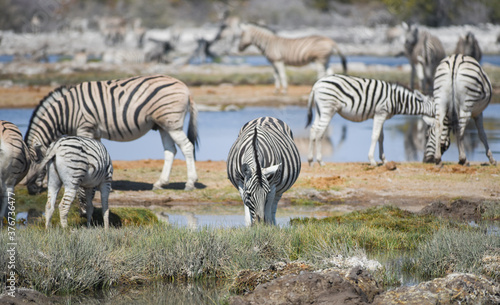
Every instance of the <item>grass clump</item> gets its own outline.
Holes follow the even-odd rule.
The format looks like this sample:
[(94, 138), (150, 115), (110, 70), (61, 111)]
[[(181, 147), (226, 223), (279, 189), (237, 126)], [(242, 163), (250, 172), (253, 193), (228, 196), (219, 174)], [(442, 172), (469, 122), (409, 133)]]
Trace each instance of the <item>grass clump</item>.
[(295, 225), (310, 223), (317, 223), (334, 224), (338, 227), (337, 231), (342, 232), (339, 238), (348, 239), (350, 244), (358, 244), (362, 247), (368, 250), (380, 251), (403, 250), (415, 250), (419, 243), (428, 238), (436, 231), (442, 227), (451, 226), (458, 226), (458, 224), (429, 215), (420, 215), (405, 211), (393, 206), (381, 206), (337, 216), (328, 217), (321, 219), (310, 218), (298, 219), (292, 219), (290, 224)]
[(460, 272), (480, 274), (485, 274), (491, 277), (496, 281), (500, 280), (500, 272), (498, 272), (498, 261), (496, 266), (489, 265), (492, 257), (499, 261), (500, 255), (500, 239), (497, 233), (485, 233), (484, 228), (480, 229), (470, 229), (458, 231), (448, 228), (442, 228), (431, 239), (421, 243), (415, 252), (414, 259), (407, 261), (404, 267), (424, 279), (431, 279), (437, 277), (441, 277), (453, 272)]

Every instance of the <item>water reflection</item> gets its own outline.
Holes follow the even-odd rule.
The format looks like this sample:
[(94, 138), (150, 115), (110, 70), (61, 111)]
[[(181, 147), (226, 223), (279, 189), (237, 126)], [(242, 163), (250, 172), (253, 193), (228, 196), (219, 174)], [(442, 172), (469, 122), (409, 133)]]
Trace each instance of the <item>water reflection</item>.
[(112, 288), (108, 290), (100, 292), (94, 295), (86, 295), (70, 296), (64, 297), (64, 302), (68, 304), (93, 304), (124, 305), (135, 304), (139, 305), (154, 304), (171, 304), (175, 305), (194, 304), (221, 304), (224, 297), (222, 290), (221, 285), (214, 280), (210, 281), (208, 280), (203, 283), (198, 282), (185, 284), (165, 282), (160, 281), (149, 283), (143, 286), (121, 287)]
[[(228, 151), (236, 138), (239, 130), (246, 122), (261, 116), (274, 116), (287, 122), (291, 127), (298, 145), (303, 161), (307, 160), (309, 129), (305, 128), (307, 111), (304, 107), (291, 106), (281, 108), (259, 107), (249, 107), (239, 111), (224, 112), (226, 111), (200, 112), (198, 118), (200, 141), (200, 146), (197, 152), (197, 160), (201, 161), (210, 160), (226, 160)], [(323, 143), (324, 155), (323, 160), (329, 162), (368, 162), (367, 156), (371, 137), (373, 120), (357, 123), (346, 120), (337, 115), (333, 117), (328, 129), (328, 134)], [(424, 143), (421, 132), (422, 126), (418, 117), (398, 115), (385, 122), (384, 127), (384, 145), (386, 157), (389, 161), (403, 162), (408, 161), (419, 161), (423, 160)], [(143, 137), (132, 142), (118, 142), (103, 140), (113, 160), (163, 159), (163, 149), (158, 131), (151, 131)], [(500, 104), (490, 104), (484, 113), (484, 124), (489, 144), (495, 159), (500, 159)], [(476, 127), (471, 123), (466, 133), (467, 158), (471, 161), (487, 162), (484, 149), (478, 138)], [(0, 119), (12, 121), (18, 126), (24, 135), (33, 109), (0, 109)], [(458, 150), (453, 142), (449, 149), (443, 156), (443, 161), (458, 162)], [(183, 159), (183, 155), (179, 153), (176, 157)]]

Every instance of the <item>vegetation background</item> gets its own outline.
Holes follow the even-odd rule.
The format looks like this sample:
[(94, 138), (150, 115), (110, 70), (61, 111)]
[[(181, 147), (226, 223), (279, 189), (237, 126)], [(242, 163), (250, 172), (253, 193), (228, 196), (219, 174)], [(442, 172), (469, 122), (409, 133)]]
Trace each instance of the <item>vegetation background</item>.
[(147, 1), (129, 0), (0, 0), (0, 30), (12, 30), (18, 32), (30, 32), (30, 22), (35, 15), (41, 22), (40, 31), (61, 30), (80, 18), (88, 19), (90, 26), (100, 16), (120, 16), (131, 19), (141, 18), (144, 26), (151, 28), (160, 28), (174, 25), (183, 26), (200, 26), (218, 21), (224, 11), (248, 21), (260, 22), (285, 28), (296, 28), (306, 26), (316, 27), (338, 25), (358, 25), (371, 26), (379, 24), (393, 25), (402, 21), (418, 23), (432, 27), (467, 24), (500, 23), (500, 1), (496, 0), (330, 0), (186, 0), (151, 0)]

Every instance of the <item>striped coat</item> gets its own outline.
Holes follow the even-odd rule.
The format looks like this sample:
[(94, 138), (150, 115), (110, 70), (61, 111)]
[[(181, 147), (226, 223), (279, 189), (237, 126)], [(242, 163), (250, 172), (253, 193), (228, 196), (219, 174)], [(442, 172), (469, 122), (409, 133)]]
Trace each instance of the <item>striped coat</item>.
[(46, 228), (50, 226), (51, 218), (55, 209), (55, 204), (59, 191), (63, 185), (65, 189), (59, 208), (61, 227), (67, 227), (67, 217), (71, 204), (74, 200), (80, 187), (85, 191), (87, 222), (87, 226), (90, 226), (93, 212), (93, 206), (92, 201), (94, 194), (94, 187), (98, 187), (101, 193), (102, 212), (104, 221), (104, 226), (107, 230), (109, 223), (108, 197), (111, 189), (111, 185), (113, 170), (111, 159), (104, 145), (99, 141), (90, 138), (70, 136), (71, 137), (63, 137), (52, 143), (47, 150), (46, 155), (42, 161), (36, 165), (32, 172), (27, 179), (29, 183), (40, 170), (47, 170), (48, 174), (48, 185), (47, 202), (45, 210)]
[[(186, 159), (188, 174), (186, 189), (193, 189), (197, 177), (194, 159), (194, 148), (197, 142), (197, 110), (186, 85), (177, 79), (167, 76), (158, 75), (154, 76), (140, 76), (119, 80), (87, 82), (68, 88), (62, 87), (55, 90), (42, 100), (33, 113), (25, 139), (33, 155), (39, 154), (43, 156), (48, 146), (62, 135), (74, 135), (88, 137), (96, 139), (104, 138), (116, 141), (132, 141), (144, 135), (151, 129), (157, 129), (160, 133), (165, 153), (165, 163), (159, 180), (154, 183), (154, 188), (161, 188), (168, 184), (172, 164), (176, 151), (175, 144), (180, 148)], [(190, 115), (187, 137), (183, 130), (184, 120), (188, 111)], [(27, 187), (33, 191), (38, 190), (43, 176)]]
[(0, 120), (0, 193), (2, 197), (0, 215), (0, 220), (3, 227), (3, 217), (5, 216), (9, 203), (8, 201), (9, 197), (13, 198), (14, 188), (26, 175), (30, 167), (31, 162), (26, 144), (23, 140), (22, 135), (17, 126), (10, 122)]
[(299, 152), (294, 142), (292, 133), (288, 125), (281, 120), (271, 117), (261, 117), (247, 123), (242, 127), (236, 140), (229, 152), (227, 160), (227, 169), (228, 177), (234, 187), (238, 189), (242, 198), (245, 208), (245, 217), (247, 225), (262, 221), (266, 223), (276, 224), (275, 217), (278, 203), (283, 193), (294, 184), (300, 172), (301, 165)]
[(276, 35), (269, 29), (252, 24), (240, 24), (242, 31), (239, 47), (239, 51), (241, 52), (251, 45), (255, 45), (269, 61), (274, 69), (274, 74), (276, 91), (279, 91), (281, 85), (283, 93), (286, 93), (288, 87), (285, 69), (285, 65), (302, 66), (313, 62), (316, 64), (319, 78), (334, 72), (330, 70), (327, 71), (329, 61), (331, 54), (336, 52), (341, 58), (345, 74), (347, 69), (345, 58), (334, 41), (328, 37), (316, 35), (293, 39), (281, 37)]
[(333, 116), (337, 113), (349, 121), (360, 122), (373, 118), (373, 128), (370, 148), (368, 155), (371, 165), (377, 165), (374, 157), (375, 145), (378, 140), (380, 159), (386, 164), (383, 146), (383, 125), (386, 120), (397, 114), (419, 115), (434, 116), (434, 108), (433, 99), (422, 94), (418, 90), (413, 91), (400, 85), (388, 83), (384, 81), (341, 75), (331, 75), (318, 80), (313, 87), (309, 97), (307, 126), (311, 123), (314, 109), (318, 112), (311, 127), (310, 136), (308, 162), (313, 165), (314, 150), (316, 148), (317, 160), (322, 166), (321, 140)]
[[(483, 125), (483, 111), (488, 105), (491, 99), (492, 89), (490, 80), (478, 62), (472, 57), (459, 54), (455, 54), (445, 58), (440, 64), (437, 69), (434, 81), (434, 95), (436, 106), (436, 113), (434, 123), (435, 135), (443, 135), (446, 131), (446, 127), (449, 126), (456, 136), (459, 155), (459, 164), (468, 164), (466, 158), (463, 140), (466, 126), (471, 117), (473, 118), (478, 131), (479, 137), (485, 148), (486, 154), (491, 164), (496, 165), (493, 155), (488, 145), (486, 136)], [(441, 165), (441, 149), (436, 149), (436, 147), (441, 147), (441, 141), (442, 137), (437, 136), (435, 145), (435, 160), (436, 164)], [(449, 123), (444, 126), (447, 119)]]

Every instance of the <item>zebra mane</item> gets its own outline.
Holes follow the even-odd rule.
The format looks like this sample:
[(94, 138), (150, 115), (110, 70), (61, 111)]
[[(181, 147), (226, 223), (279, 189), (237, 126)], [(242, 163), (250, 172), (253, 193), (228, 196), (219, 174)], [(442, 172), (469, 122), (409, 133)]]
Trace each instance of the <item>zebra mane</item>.
[(275, 35), (278, 33), (275, 30), (268, 27), (264, 25), (258, 24), (254, 22), (249, 22), (245, 24), (255, 27), (255, 28), (262, 30), (268, 32), (271, 34)]
[(73, 86), (64, 86), (64, 85), (55, 89), (45, 96), (39, 103), (32, 113), (27, 130), (24, 141), (28, 144), (28, 138), (31, 132), (32, 124), (34, 119), (37, 115), (39, 110), (44, 106), (51, 103), (55, 100), (57, 95), (63, 95), (70, 90)]
[(257, 140), (258, 136), (257, 135), (258, 129), (256, 125), (254, 128), (254, 134), (252, 140), (252, 147), (254, 156), (254, 160), (256, 165), (256, 174), (260, 185), (262, 186), (262, 171), (259, 159), (258, 160)]

